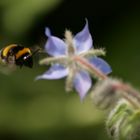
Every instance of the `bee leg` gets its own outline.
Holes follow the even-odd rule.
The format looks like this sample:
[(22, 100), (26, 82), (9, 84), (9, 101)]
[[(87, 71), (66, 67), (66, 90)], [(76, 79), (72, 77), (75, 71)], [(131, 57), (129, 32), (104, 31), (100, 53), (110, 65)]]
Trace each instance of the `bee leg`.
[(23, 64), (19, 65), (20, 69), (21, 69), (23, 65), (21, 65)]

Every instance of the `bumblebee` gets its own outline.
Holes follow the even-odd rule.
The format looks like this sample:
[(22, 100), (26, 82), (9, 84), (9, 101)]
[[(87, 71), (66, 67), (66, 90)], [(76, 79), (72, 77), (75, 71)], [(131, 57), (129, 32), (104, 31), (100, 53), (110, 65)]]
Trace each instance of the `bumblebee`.
[(9, 45), (5, 47), (2, 50), (1, 48), (0, 56), (2, 61), (7, 64), (14, 64), (20, 67), (20, 69), (23, 65), (24, 66), (31, 68), (33, 67), (33, 57), (32, 59), (33, 54), (30, 49), (30, 48), (22, 46), (23, 45), (14, 44), (10, 44), (12, 45)]

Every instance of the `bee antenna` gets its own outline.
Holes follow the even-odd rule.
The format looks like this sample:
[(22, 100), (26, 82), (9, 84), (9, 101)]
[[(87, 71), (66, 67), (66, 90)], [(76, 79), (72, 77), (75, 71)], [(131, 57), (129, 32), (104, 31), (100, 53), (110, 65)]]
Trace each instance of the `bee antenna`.
[(35, 50), (32, 54), (32, 57), (34, 55), (42, 49), (39, 48)]

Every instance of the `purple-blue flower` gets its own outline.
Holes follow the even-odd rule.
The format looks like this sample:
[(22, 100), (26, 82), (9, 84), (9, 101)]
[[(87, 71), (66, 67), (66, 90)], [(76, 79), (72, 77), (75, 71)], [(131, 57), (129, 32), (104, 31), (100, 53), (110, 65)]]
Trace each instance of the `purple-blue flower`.
[(74, 36), (72, 34), (70, 31), (66, 30), (65, 35), (65, 39), (63, 40), (55, 36), (52, 36), (50, 31), (49, 28), (46, 28), (45, 33), (48, 38), (48, 39), (45, 45), (45, 51), (52, 57), (49, 57), (43, 60), (42, 61), (43, 64), (47, 64), (50, 63), (51, 65), (50, 69), (43, 74), (37, 77), (37, 79), (59, 79), (67, 76), (66, 81), (66, 87), (67, 91), (71, 91), (73, 87), (77, 91), (81, 99), (83, 99), (88, 92), (92, 85), (91, 75), (90, 75), (89, 71), (82, 66), (77, 62), (75, 58), (77, 57), (81, 58), (85, 60), (91, 65), (95, 67), (101, 72), (104, 74), (108, 74), (111, 72), (111, 68), (102, 58), (96, 57), (101, 53), (102, 55), (103, 51), (104, 50), (98, 50), (93, 49), (93, 41), (90, 33), (89, 31), (88, 22), (86, 19), (86, 24), (82, 31), (81, 31)]

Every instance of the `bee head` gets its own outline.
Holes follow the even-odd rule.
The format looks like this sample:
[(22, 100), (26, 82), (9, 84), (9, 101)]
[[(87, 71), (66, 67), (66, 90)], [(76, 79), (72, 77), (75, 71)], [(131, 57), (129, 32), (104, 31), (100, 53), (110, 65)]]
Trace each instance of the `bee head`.
[(29, 55), (25, 55), (23, 58), (23, 65), (28, 66), (26, 67), (32, 68), (33, 66), (33, 62), (32, 55), (28, 54)]

